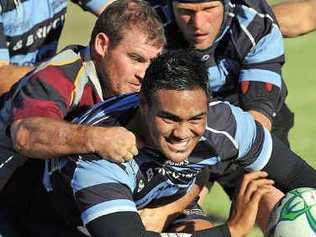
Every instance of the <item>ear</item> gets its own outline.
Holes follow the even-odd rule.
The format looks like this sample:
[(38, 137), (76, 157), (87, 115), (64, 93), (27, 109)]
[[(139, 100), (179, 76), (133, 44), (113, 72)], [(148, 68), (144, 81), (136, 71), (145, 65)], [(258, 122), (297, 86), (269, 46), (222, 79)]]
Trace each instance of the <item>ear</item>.
[(105, 33), (98, 33), (96, 37), (95, 38), (94, 44), (95, 52), (99, 55), (103, 57), (104, 57), (107, 52), (109, 48), (109, 45), (110, 41), (108, 37)]

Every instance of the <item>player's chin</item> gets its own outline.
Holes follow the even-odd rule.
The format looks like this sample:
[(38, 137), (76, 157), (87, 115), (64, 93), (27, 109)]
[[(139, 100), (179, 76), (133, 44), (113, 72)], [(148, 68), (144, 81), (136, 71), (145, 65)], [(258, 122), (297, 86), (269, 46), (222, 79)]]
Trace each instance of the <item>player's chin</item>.
[(187, 149), (182, 151), (178, 151), (168, 150), (166, 153), (165, 151), (166, 158), (167, 156), (168, 160), (170, 160), (176, 163), (179, 163), (187, 159), (192, 151), (192, 149)]

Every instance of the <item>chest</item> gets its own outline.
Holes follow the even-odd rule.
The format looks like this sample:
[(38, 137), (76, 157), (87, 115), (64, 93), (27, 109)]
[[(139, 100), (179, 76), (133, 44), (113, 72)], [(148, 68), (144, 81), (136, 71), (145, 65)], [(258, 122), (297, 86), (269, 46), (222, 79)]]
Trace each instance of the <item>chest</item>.
[(179, 163), (174, 163), (170, 161), (166, 161), (162, 164), (155, 161), (152, 156), (148, 156), (141, 154), (142, 158), (136, 159), (139, 169), (136, 176), (136, 185), (133, 194), (133, 198), (138, 208), (145, 206), (150, 203), (167, 198), (170, 198), (174, 196), (185, 194), (191, 187), (194, 184), (196, 177), (202, 169), (210, 165), (216, 164), (218, 161), (218, 157), (212, 154), (211, 150), (205, 150), (206, 146), (203, 147), (199, 146), (196, 151), (193, 152), (189, 159)]

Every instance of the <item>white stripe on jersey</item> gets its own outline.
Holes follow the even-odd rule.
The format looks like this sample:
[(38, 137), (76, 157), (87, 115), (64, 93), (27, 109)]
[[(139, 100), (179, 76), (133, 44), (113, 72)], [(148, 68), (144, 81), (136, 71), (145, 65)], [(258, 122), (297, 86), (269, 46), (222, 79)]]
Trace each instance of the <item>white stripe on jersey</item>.
[(11, 156), (2, 163), (0, 164), (0, 168), (4, 168), (2, 167), (4, 166), (14, 158), (13, 154), (12, 156)]
[(161, 235), (160, 233), (161, 237), (191, 237), (192, 235), (193, 234), (183, 233), (161, 233)]

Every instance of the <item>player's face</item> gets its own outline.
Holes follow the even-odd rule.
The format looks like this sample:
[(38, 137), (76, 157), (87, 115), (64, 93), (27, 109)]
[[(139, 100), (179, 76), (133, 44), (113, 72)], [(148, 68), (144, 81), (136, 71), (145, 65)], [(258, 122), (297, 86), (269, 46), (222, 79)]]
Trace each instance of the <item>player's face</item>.
[(106, 49), (104, 57), (102, 59), (102, 65), (104, 82), (106, 89), (106, 96), (109, 96), (133, 92), (139, 92), (144, 75), (144, 74), (152, 59), (158, 56), (162, 49), (163, 48), (153, 46), (146, 42), (146, 36), (141, 32), (137, 30), (129, 30), (124, 33), (122, 38), (118, 45), (113, 48), (109, 47)]
[(175, 162), (181, 162), (187, 158), (194, 148), (203, 134), (206, 126), (207, 102), (207, 98), (206, 94), (202, 89), (198, 88), (198, 89), (180, 91), (172, 90), (158, 90), (153, 97), (152, 107), (146, 109), (145, 117), (150, 133), (151, 138), (154, 144), (166, 157), (166, 158)]
[(178, 26), (182, 32), (186, 40), (196, 48), (201, 49), (205, 49), (211, 46), (217, 35), (219, 34), (223, 20), (224, 14), (224, 7), (221, 1), (214, 1), (199, 3), (184, 3), (173, 1), (173, 9), (176, 20)]

